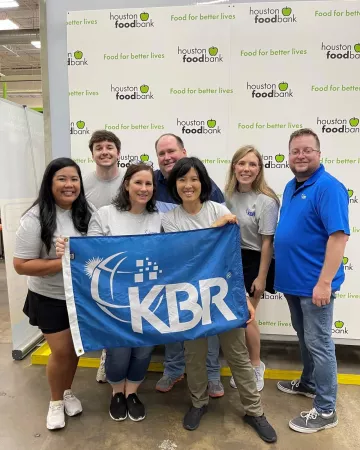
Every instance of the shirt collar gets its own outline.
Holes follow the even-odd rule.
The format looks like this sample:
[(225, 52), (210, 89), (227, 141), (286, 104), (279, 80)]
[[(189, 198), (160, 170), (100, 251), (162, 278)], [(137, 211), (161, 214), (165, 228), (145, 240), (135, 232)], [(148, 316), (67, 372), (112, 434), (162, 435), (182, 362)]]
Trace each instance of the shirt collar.
[[(323, 164), (320, 164), (319, 168), (302, 184), (303, 185), (298, 188), (300, 189), (313, 184), (318, 180), (325, 171)], [(294, 191), (296, 188), (296, 178), (293, 179), (293, 183)]]

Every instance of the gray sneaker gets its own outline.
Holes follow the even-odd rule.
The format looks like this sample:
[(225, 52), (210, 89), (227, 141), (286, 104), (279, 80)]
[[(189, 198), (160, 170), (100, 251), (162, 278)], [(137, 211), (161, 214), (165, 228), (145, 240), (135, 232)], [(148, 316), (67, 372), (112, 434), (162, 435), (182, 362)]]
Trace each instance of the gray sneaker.
[(177, 382), (181, 381), (184, 377), (184, 375), (179, 376), (181, 377), (175, 378), (171, 378), (171, 377), (167, 375), (163, 375), (163, 377), (157, 382), (156, 386), (156, 390), (163, 393), (169, 392)]
[(300, 380), (294, 380), (292, 381), (279, 381), (277, 384), (277, 388), (281, 391), (290, 394), (298, 395), (302, 395), (311, 398), (315, 398), (316, 395), (315, 392), (309, 389), (300, 382)]
[(212, 398), (218, 398), (224, 396), (224, 388), (220, 380), (216, 380), (214, 381), (209, 381), (208, 384), (208, 395)]
[(337, 416), (335, 411), (329, 415), (325, 415), (318, 412), (314, 407), (311, 411), (305, 411), (301, 412), (300, 416), (294, 419), (289, 422), (289, 427), (295, 431), (303, 433), (314, 433), (319, 431), (337, 426), (338, 422)]

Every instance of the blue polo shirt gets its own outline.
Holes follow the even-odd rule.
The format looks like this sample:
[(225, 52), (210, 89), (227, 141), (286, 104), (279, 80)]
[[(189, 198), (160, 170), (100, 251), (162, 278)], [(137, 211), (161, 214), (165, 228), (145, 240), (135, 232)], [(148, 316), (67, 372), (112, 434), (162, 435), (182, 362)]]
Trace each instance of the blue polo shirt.
[[(167, 179), (163, 175), (160, 170), (156, 170), (154, 174), (155, 174), (156, 186), (156, 205), (159, 211), (160, 212), (164, 213), (174, 208), (178, 205), (172, 197), (168, 191), (167, 186)], [(211, 179), (212, 186), (212, 190), (210, 200), (219, 203), (225, 203), (224, 197), (221, 191), (215, 183)]]
[[(342, 231), (350, 236), (348, 212), (349, 197), (345, 186), (334, 177), (325, 171), (324, 166), (320, 165), (319, 169), (301, 186), (296, 191), (296, 179), (291, 180), (285, 187), (279, 221), (276, 232), (274, 242), (276, 266), (275, 277), (275, 289), (280, 292), (291, 295), (311, 297), (324, 263), (327, 242), (330, 235), (338, 231)], [(342, 262), (332, 282), (332, 291), (339, 290), (345, 276)]]

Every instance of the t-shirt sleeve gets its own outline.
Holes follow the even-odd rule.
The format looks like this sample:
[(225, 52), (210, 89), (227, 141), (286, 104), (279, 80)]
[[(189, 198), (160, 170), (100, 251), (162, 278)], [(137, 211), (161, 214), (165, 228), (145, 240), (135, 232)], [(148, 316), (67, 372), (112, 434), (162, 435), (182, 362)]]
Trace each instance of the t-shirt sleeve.
[(165, 233), (170, 232), (177, 232), (181, 231), (177, 225), (175, 220), (175, 216), (171, 210), (169, 213), (166, 213), (162, 215), (161, 220), (162, 227)]
[(338, 231), (343, 231), (345, 234), (350, 235), (349, 220), (349, 199), (348, 192), (342, 184), (338, 183), (334, 183), (322, 192), (318, 202), (317, 208), (324, 226), (329, 236)]
[(41, 239), (41, 231), (40, 222), (38, 218), (31, 213), (27, 213), (22, 217), (20, 221), (20, 225), (16, 233), (16, 237), (15, 250), (14, 257), (26, 260), (35, 259), (40, 258), (41, 250), (43, 243)]
[(223, 204), (214, 204), (214, 205), (216, 209), (216, 220), (220, 218), (225, 215), (230, 214), (232, 214), (228, 207)]
[(263, 207), (260, 213), (258, 228), (259, 234), (264, 235), (271, 236), (275, 234), (278, 218), (279, 206), (277, 202), (272, 198), (267, 196), (263, 204)]
[(97, 212), (93, 213), (89, 222), (88, 231), (87, 236), (104, 236), (105, 234), (103, 230), (101, 217), (98, 210)]
[(223, 204), (225, 203), (224, 195), (223, 194), (217, 185), (212, 181), (212, 190), (210, 198), (210, 200), (218, 203)]

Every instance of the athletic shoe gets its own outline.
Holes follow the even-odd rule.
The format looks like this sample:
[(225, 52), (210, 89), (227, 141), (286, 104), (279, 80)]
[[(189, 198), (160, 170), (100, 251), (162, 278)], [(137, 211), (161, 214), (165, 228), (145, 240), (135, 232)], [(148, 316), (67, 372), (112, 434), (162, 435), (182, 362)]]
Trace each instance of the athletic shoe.
[(99, 368), (98, 369), (96, 377), (96, 381), (99, 383), (105, 383), (107, 382), (105, 369), (106, 351), (107, 350), (103, 350), (101, 355)]
[(237, 389), (237, 388), (233, 375), (230, 380), (230, 386), (235, 389)]
[(126, 400), (128, 412), (128, 415), (131, 420), (136, 422), (145, 419), (146, 415), (146, 412), (145, 407), (136, 394), (130, 394), (127, 398)]
[(215, 381), (209, 381), (208, 384), (208, 395), (212, 398), (218, 398), (224, 396), (224, 387), (219, 379)]
[(244, 421), (251, 426), (252, 426), (262, 440), (268, 443), (273, 443), (277, 441), (277, 436), (275, 431), (273, 427), (269, 423), (266, 418), (264, 414), (258, 417), (246, 415), (244, 417)]
[(64, 401), (60, 400), (58, 401), (50, 401), (49, 408), (47, 416), (47, 428), (50, 430), (60, 429), (65, 427)]
[(255, 377), (255, 378), (257, 389), (259, 392), (263, 390), (264, 386), (264, 381), (265, 365), (261, 360), (260, 362), (260, 366), (253, 366)]
[(181, 376), (177, 378), (173, 378), (167, 375), (163, 375), (161, 379), (157, 382), (156, 386), (156, 390), (163, 393), (169, 392), (177, 382), (181, 381), (184, 377), (184, 375), (181, 375)]
[(200, 423), (202, 416), (206, 413), (208, 409), (208, 405), (205, 405), (199, 408), (192, 406), (189, 410), (184, 417), (183, 422), (183, 424), (184, 428), (190, 431), (197, 429)]
[(111, 418), (115, 421), (122, 421), (126, 419), (127, 417), (127, 404), (124, 393), (116, 393), (116, 394), (112, 396), (109, 410), (109, 414)]
[(300, 380), (294, 380), (292, 381), (279, 381), (277, 384), (277, 388), (281, 391), (289, 394), (298, 395), (302, 395), (311, 398), (315, 398), (316, 395), (315, 392), (309, 389), (300, 382)]
[(308, 433), (306, 434), (314, 433), (319, 431), (337, 426), (338, 422), (337, 416), (335, 411), (329, 414), (320, 413), (314, 408), (309, 411), (304, 411), (297, 417), (289, 422), (289, 427), (295, 431), (302, 433)]
[(76, 397), (74, 395), (71, 390), (66, 390), (63, 395), (64, 401), (64, 405), (65, 413), (69, 416), (75, 416), (81, 413), (82, 413), (82, 406), (80, 400)]

